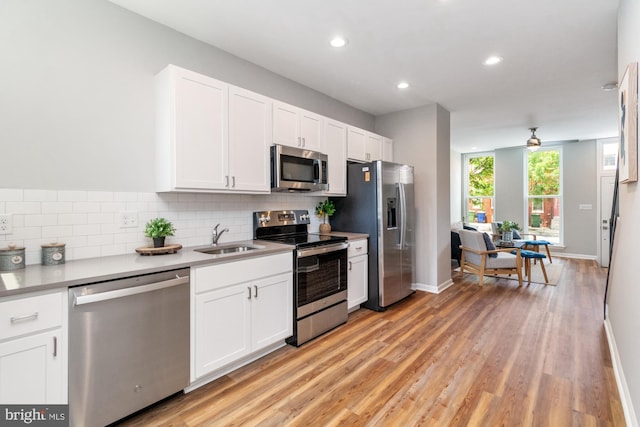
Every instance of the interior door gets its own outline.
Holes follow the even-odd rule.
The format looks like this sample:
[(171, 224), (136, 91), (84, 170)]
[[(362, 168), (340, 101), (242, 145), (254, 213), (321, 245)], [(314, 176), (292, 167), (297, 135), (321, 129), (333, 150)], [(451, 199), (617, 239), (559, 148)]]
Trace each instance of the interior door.
[(600, 263), (602, 267), (609, 267), (610, 226), (609, 221), (611, 214), (615, 180), (615, 176), (601, 176), (601, 182), (600, 209), (601, 226), (600, 229), (600, 240), (601, 244), (600, 259)]

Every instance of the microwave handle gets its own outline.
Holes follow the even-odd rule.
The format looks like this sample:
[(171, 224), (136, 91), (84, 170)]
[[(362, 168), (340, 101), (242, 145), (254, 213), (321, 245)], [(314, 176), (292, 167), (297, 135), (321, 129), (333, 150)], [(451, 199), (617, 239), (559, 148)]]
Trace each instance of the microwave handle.
[(317, 184), (322, 182), (322, 169), (320, 163), (322, 162), (319, 160), (314, 160), (313, 164), (314, 170), (314, 180)]

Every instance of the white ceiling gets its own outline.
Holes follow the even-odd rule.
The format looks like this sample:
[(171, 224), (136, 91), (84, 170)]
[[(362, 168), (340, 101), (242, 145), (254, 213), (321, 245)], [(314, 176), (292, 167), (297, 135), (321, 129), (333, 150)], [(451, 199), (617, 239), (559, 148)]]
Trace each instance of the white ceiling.
[[(126, 8), (374, 115), (403, 110), (436, 102), (451, 112), (451, 144), (453, 149), (464, 152), (523, 145), (529, 136), (528, 127), (539, 126), (538, 135), (544, 142), (611, 137), (617, 134), (616, 91), (601, 91), (601, 85), (617, 80), (616, 19), (618, 0), (269, 0), (110, 0)], [(345, 49), (332, 48), (327, 42), (338, 33), (350, 40)], [(482, 63), (490, 54), (504, 57), (502, 64), (490, 68)], [(410, 88), (400, 91), (395, 86), (401, 79), (410, 82)]]

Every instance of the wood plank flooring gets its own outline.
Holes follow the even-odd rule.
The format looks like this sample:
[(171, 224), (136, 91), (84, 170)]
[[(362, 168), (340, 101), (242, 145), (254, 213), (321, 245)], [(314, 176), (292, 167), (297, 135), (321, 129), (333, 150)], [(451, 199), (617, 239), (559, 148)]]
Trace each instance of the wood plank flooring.
[(602, 320), (602, 303), (606, 271), (592, 261), (554, 258), (554, 262), (565, 264), (558, 286), (528, 285), (518, 288), (515, 280), (486, 278), (484, 287), (477, 286), (477, 276), (454, 274), (455, 285), (438, 295), (420, 292), (382, 313), (361, 309), (351, 314), (347, 324), (299, 348), (288, 346), (188, 394), (171, 398), (124, 421), (125, 426), (520, 426), (625, 426)]

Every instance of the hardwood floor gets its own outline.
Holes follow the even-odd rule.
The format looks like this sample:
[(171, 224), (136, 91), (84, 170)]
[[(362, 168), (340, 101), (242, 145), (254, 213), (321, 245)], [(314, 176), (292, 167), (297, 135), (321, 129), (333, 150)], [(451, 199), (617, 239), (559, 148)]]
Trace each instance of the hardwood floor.
[(606, 272), (591, 261), (554, 258), (554, 263), (564, 263), (559, 286), (528, 285), (518, 288), (517, 281), (487, 278), (483, 288), (477, 286), (477, 276), (454, 274), (455, 285), (438, 295), (420, 292), (382, 313), (361, 309), (351, 314), (347, 324), (299, 348), (287, 346), (264, 358), (188, 394), (171, 398), (125, 421), (125, 426), (338, 426), (442, 426), (625, 426), (624, 418), (612, 368), (602, 317), (602, 302)]

